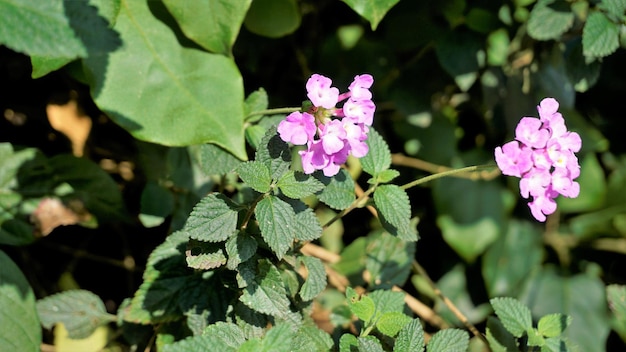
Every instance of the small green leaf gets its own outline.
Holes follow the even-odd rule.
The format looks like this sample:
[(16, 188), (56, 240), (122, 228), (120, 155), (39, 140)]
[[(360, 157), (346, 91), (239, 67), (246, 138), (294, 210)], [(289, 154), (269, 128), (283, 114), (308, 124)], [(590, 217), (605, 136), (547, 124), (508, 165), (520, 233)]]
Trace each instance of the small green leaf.
[(219, 242), (224, 241), (236, 233), (238, 214), (236, 209), (237, 205), (221, 193), (212, 193), (205, 197), (195, 206), (188, 219), (182, 231), (189, 234), (190, 238), (210, 242)]
[(569, 325), (572, 320), (570, 316), (559, 313), (544, 316), (539, 320), (537, 329), (540, 334), (546, 337), (556, 337), (560, 336)]
[(302, 325), (294, 337), (292, 343), (291, 351), (306, 352), (331, 351), (333, 346), (333, 341), (330, 335), (326, 332), (314, 326)]
[(189, 147), (191, 155), (195, 160), (204, 174), (209, 175), (223, 175), (233, 171), (242, 161), (232, 154), (216, 144), (202, 144), (200, 145)]
[(501, 298), (494, 298), (489, 301), (493, 307), (495, 312), (502, 323), (507, 330), (516, 337), (522, 337), (526, 331), (532, 328), (532, 316), (529, 308), (516, 299), (508, 297), (503, 297)]
[(394, 347), (393, 352), (406, 352), (423, 351), (425, 343), (424, 337), (424, 333), (422, 325), (420, 319), (413, 319), (401, 329), (396, 339)]
[(243, 293), (239, 298), (240, 301), (250, 308), (258, 312), (269, 315), (279, 317), (285, 317), (290, 310), (289, 307), (290, 303), (280, 274), (276, 267), (266, 260), (262, 260), (259, 264), (257, 273), (248, 278), (244, 278), (247, 282), (247, 286), (244, 288)]
[(382, 185), (377, 188), (374, 193), (374, 200), (375, 206), (379, 213), (379, 218), (384, 228), (391, 234), (405, 241), (417, 241), (417, 231), (411, 224), (411, 209), (408, 196), (405, 191), (398, 186), (394, 185)]
[(625, 11), (626, 11), (626, 1), (622, 0), (602, 0), (601, 3), (604, 8), (610, 13), (615, 16), (619, 17), (623, 16)]
[(57, 323), (63, 323), (68, 332), (68, 336), (73, 339), (82, 339), (87, 337), (93, 333), (97, 327), (109, 323), (116, 318), (107, 313), (104, 304), (100, 298), (91, 292), (84, 290), (71, 290), (55, 294), (42, 299), (37, 302), (37, 311), (41, 319), (41, 324), (50, 330)]
[(249, 94), (245, 101), (244, 110), (245, 120), (248, 122), (255, 122), (261, 119), (264, 115), (260, 114), (250, 115), (252, 113), (256, 113), (267, 109), (269, 104), (267, 92), (262, 87)]
[(228, 257), (227, 264), (227, 268), (231, 270), (235, 270), (239, 264), (248, 260), (256, 253), (258, 245), (254, 238), (246, 234), (241, 233), (236, 236), (234, 236), (227, 240), (225, 247)]
[(376, 1), (362, 0), (342, 0), (349, 6), (357, 13), (370, 22), (372, 31), (374, 31), (382, 20), (386, 14), (393, 6), (399, 2), (399, 0), (380, 0)]
[(383, 348), (380, 342), (376, 337), (369, 335), (370, 336), (359, 337), (357, 338), (358, 342), (358, 348), (359, 352), (384, 352)]
[(285, 196), (295, 199), (300, 199), (316, 193), (324, 188), (324, 184), (315, 178), (298, 171), (289, 171), (282, 176), (277, 182), (277, 186)]
[(426, 352), (466, 352), (469, 345), (469, 336), (467, 332), (459, 329), (450, 328), (439, 331), (433, 335), (427, 346)]
[(236, 352), (245, 341), (244, 333), (236, 324), (222, 322), (218, 322), (208, 326), (204, 330), (202, 336), (194, 336), (169, 344), (163, 345), (163, 352), (205, 351), (212, 350), (223, 352)]
[(208, 270), (216, 268), (226, 264), (227, 259), (222, 248), (214, 243), (195, 241), (191, 240), (188, 246), (186, 253), (186, 262), (189, 268), (204, 270)]
[(541, 346), (545, 345), (545, 340), (541, 334), (535, 328), (531, 328), (527, 330), (528, 342), (526, 343), (530, 346)]
[(249, 186), (255, 190), (261, 193), (265, 193), (269, 192), (272, 179), (271, 180), (270, 172), (267, 166), (263, 163), (255, 160), (246, 162), (239, 165), (236, 170), (242, 180)]
[(284, 36), (293, 32), (300, 26), (301, 20), (301, 15), (296, 0), (255, 0), (252, 3), (245, 18), (244, 24), (249, 31), (256, 34), (272, 38), (276, 38)]
[(327, 279), (324, 266), (321, 260), (315, 257), (303, 256), (301, 259), (307, 270), (308, 274), (306, 279), (300, 290), (299, 294), (303, 301), (310, 301), (325, 289), (327, 284)]
[(369, 148), (368, 153), (360, 159), (363, 170), (372, 176), (376, 176), (383, 171), (389, 169), (391, 162), (391, 155), (387, 144), (379, 133), (371, 127), (366, 142)]
[(351, 311), (360, 319), (366, 324), (373, 318), (375, 311), (375, 303), (371, 298), (366, 295), (360, 295), (349, 286), (346, 290), (346, 294), (348, 305)]
[(356, 336), (348, 333), (341, 335), (341, 337), (339, 343), (339, 348), (340, 352), (352, 352), (356, 350), (358, 350), (358, 341)]
[(355, 195), (354, 191), (355, 187), (354, 182), (348, 171), (341, 169), (338, 174), (332, 177), (326, 177), (320, 172), (315, 173), (312, 175), (326, 186), (320, 192), (316, 193), (319, 200), (335, 210), (342, 210), (348, 208), (355, 199)]
[(272, 179), (279, 179), (284, 173), (288, 171), (291, 164), (291, 154), (290, 149), (287, 143), (283, 141), (277, 133), (276, 126), (269, 127), (258, 146), (255, 156), (255, 160), (263, 163), (269, 168)]
[(270, 247), (280, 260), (291, 246), (295, 236), (293, 225), (295, 218), (295, 214), (293, 209), (289, 204), (275, 196), (268, 196), (260, 201), (255, 209), (255, 213), (261, 230), (261, 236)]
[(232, 47), (237, 37), (247, 11), (252, 0), (208, 0), (202, 1), (182, 2), (175, 0), (165, 0), (164, 3), (170, 13), (176, 20), (185, 35), (204, 48), (213, 52), (229, 55)]
[(586, 58), (599, 58), (607, 56), (613, 53), (619, 46), (619, 28), (617, 24), (613, 22), (602, 12), (592, 12), (587, 18), (583, 31), (582, 41), (583, 47), (583, 53)]
[(368, 180), (368, 183), (373, 184), (387, 183), (391, 181), (400, 175), (400, 172), (396, 170), (392, 169), (387, 169), (389, 170), (384, 170), (378, 174), (376, 178), (371, 178), (373, 179)]
[(0, 330), (0, 339), (3, 349), (8, 349), (12, 351), (40, 351), (42, 340), (41, 326), (37, 312), (34, 293), (27, 280), (17, 265), (12, 261), (10, 257), (0, 250), (0, 294), (0, 319), (2, 327)]
[(544, 40), (557, 39), (573, 25), (575, 16), (565, 1), (556, 0), (541, 0), (533, 8), (530, 14), (527, 28), (529, 36), (538, 40)]
[(455, 250), (462, 258), (471, 263), (475, 261), (477, 257), (483, 253), (499, 236), (499, 229), (497, 223), (491, 218), (485, 217), (473, 223), (465, 224), (457, 223), (450, 215), (442, 215), (437, 218), (437, 224), (441, 230), (443, 237), (447, 244)]
[(388, 312), (381, 315), (376, 322), (376, 328), (382, 333), (386, 335), (391, 337), (395, 337), (405, 325), (406, 325), (413, 320), (405, 314), (401, 312)]

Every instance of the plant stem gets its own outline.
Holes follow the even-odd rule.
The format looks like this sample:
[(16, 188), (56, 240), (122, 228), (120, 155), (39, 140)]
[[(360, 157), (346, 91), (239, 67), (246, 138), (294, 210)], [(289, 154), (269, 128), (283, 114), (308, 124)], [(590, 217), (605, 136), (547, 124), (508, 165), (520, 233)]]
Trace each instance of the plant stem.
[(248, 114), (244, 119), (245, 120), (253, 116), (260, 115), (268, 115), (281, 114), (295, 112), (302, 110), (302, 108), (300, 107), (287, 107), (283, 108), (278, 108), (255, 111)]
[(488, 164), (490, 165), (478, 165), (466, 167), (458, 169), (454, 169), (434, 174), (421, 178), (401, 186), (401, 188), (405, 190), (424, 183), (440, 178), (456, 174), (464, 173), (468, 173), (496, 167), (496, 165)]

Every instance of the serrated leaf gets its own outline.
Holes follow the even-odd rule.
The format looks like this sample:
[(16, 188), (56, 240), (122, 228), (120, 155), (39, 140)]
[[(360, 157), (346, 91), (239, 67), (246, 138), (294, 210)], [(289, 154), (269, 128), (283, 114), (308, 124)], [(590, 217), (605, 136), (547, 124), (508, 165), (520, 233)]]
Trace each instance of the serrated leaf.
[(380, 0), (376, 1), (362, 0), (342, 0), (349, 6), (357, 13), (370, 22), (371, 28), (374, 31), (382, 20), (386, 14), (393, 6), (399, 2), (399, 0)]
[(541, 346), (545, 345), (545, 340), (538, 331), (534, 328), (529, 328), (526, 333), (528, 339), (527, 344), (530, 346)]
[(427, 346), (426, 352), (466, 352), (469, 345), (469, 336), (467, 332), (459, 329), (450, 328), (448, 329), (440, 330), (432, 336)]
[(527, 28), (529, 36), (538, 40), (544, 40), (557, 39), (573, 25), (575, 16), (565, 1), (544, 0), (538, 2), (533, 8), (530, 14)]
[(204, 144), (196, 146), (190, 146), (190, 153), (200, 167), (200, 168), (205, 175), (224, 175), (234, 170), (242, 161), (236, 157), (231, 153), (225, 150), (225, 149), (214, 144)]
[(389, 170), (384, 170), (377, 175), (376, 179), (371, 179), (371, 183), (370, 181), (367, 182), (372, 184), (375, 183), (387, 183), (391, 181), (400, 175), (400, 172), (396, 170), (392, 169), (387, 169)]
[(290, 352), (294, 334), (289, 325), (282, 323), (284, 324), (279, 324), (269, 329), (265, 336), (260, 340), (249, 340), (244, 343), (239, 350), (239, 352)]
[(244, 288), (243, 293), (239, 298), (240, 301), (250, 308), (261, 313), (281, 318), (286, 316), (290, 310), (289, 307), (290, 303), (287, 297), (287, 293), (280, 275), (278, 269), (267, 260), (264, 260), (259, 263), (257, 274), (247, 279), (247, 286)]
[(40, 320), (37, 314), (35, 299), (35, 295), (26, 278), (22, 273), (17, 265), (12, 261), (10, 257), (0, 250), (0, 294), (0, 321), (2, 321), (2, 329), (0, 329), (0, 344), (4, 349), (8, 349), (12, 351), (30, 351), (35, 352), (40, 350), (42, 339)]
[(246, 234), (241, 233), (236, 236), (234, 236), (227, 240), (225, 247), (228, 258), (226, 265), (228, 269), (235, 270), (239, 264), (248, 260), (256, 253), (258, 245), (254, 238)]
[(301, 352), (309, 352), (328, 351), (332, 349), (333, 345), (333, 341), (328, 333), (314, 326), (303, 325), (296, 333), (292, 342), (291, 350)]
[(249, 31), (256, 34), (272, 38), (278, 38), (293, 32), (300, 26), (301, 16), (296, 0), (254, 0), (245, 18), (244, 24)]
[(385, 352), (380, 342), (376, 337), (369, 335), (370, 336), (359, 337), (357, 338), (358, 344), (358, 352)]
[(279, 179), (284, 173), (288, 171), (291, 164), (291, 153), (288, 144), (281, 139), (277, 132), (276, 125), (268, 128), (258, 146), (255, 156), (255, 160), (263, 163), (269, 168), (272, 179)]
[(295, 236), (293, 225), (295, 218), (295, 214), (293, 209), (289, 204), (275, 196), (267, 196), (258, 203), (255, 209), (255, 214), (258, 221), (262, 236), (265, 241), (275, 253), (280, 260), (283, 256), (291, 246)]
[(235, 234), (237, 230), (237, 222), (238, 218), (237, 205), (221, 193), (212, 193), (205, 197), (195, 206), (188, 219), (182, 231), (186, 233), (193, 239), (211, 242), (219, 242), (224, 241)]
[(299, 294), (303, 301), (310, 301), (325, 289), (327, 284), (327, 279), (324, 266), (321, 260), (315, 257), (303, 256), (301, 259), (307, 270), (308, 274), (306, 279), (300, 290)]
[(204, 48), (210, 51), (227, 55), (230, 54), (231, 48), (237, 38), (239, 31), (251, 2), (251, 0), (211, 0), (186, 2), (182, 2), (175, 0), (165, 0), (164, 4), (175, 19), (186, 36)]
[(396, 339), (394, 346), (393, 352), (406, 352), (423, 351), (425, 343), (424, 337), (424, 333), (422, 325), (420, 319), (413, 319), (401, 329)]
[(366, 250), (365, 266), (370, 274), (370, 285), (377, 286), (385, 286), (398, 285), (402, 287), (410, 274), (411, 268), (411, 263), (415, 254), (415, 243), (411, 242), (408, 243), (383, 231), (378, 231), (377, 233), (373, 233), (368, 236), (368, 243)]
[(376, 176), (383, 171), (389, 169), (391, 162), (391, 155), (387, 144), (379, 133), (371, 127), (366, 142), (369, 148), (368, 153), (360, 159), (360, 161), (364, 171), (373, 176)]
[(63, 323), (68, 332), (68, 336), (73, 339), (82, 339), (89, 336), (100, 326), (115, 320), (115, 318), (107, 313), (104, 304), (100, 298), (92, 292), (84, 290), (71, 290), (55, 294), (42, 299), (37, 302), (37, 310), (43, 326), (50, 329), (57, 323)]
[(204, 270), (208, 270), (216, 268), (226, 264), (227, 259), (222, 248), (213, 243), (195, 241), (191, 241), (186, 252), (186, 262), (189, 268)]
[(560, 313), (556, 313), (544, 316), (539, 320), (537, 329), (540, 334), (547, 337), (559, 337), (571, 322), (571, 317)]
[(493, 307), (496, 314), (506, 329), (514, 336), (518, 338), (524, 335), (527, 330), (532, 328), (532, 317), (530, 309), (516, 299), (508, 297), (504, 297), (500, 298), (494, 298), (489, 301)]
[(272, 179), (268, 167), (263, 163), (255, 160), (246, 162), (239, 165), (236, 170), (240, 177), (247, 185), (251, 187), (258, 192), (263, 193), (269, 192)]
[(403, 327), (413, 320), (410, 317), (403, 313), (398, 311), (399, 312), (388, 312), (381, 315), (376, 322), (376, 328), (382, 333), (386, 335), (391, 337), (395, 337)]
[(83, 66), (93, 97), (99, 108), (107, 113), (113, 120), (139, 139), (170, 146), (184, 146), (207, 143), (217, 144), (243, 160), (247, 159), (244, 137), (243, 118), (244, 87), (241, 75), (233, 59), (228, 57), (181, 46), (173, 30), (154, 15), (153, 11), (164, 11), (157, 7), (151, 8), (145, 1), (125, 1), (120, 10), (114, 29), (120, 33), (124, 46), (106, 55), (90, 56), (83, 60)]
[(623, 16), (625, 11), (626, 11), (626, 1), (622, 0), (602, 0), (601, 3), (606, 10), (613, 15), (619, 17)]
[(319, 238), (322, 234), (322, 228), (318, 219), (313, 210), (300, 200), (289, 199), (285, 199), (285, 202), (291, 206), (295, 215), (293, 225), (294, 225), (295, 239), (302, 241), (311, 241)]
[(583, 30), (582, 43), (584, 56), (590, 58), (599, 58), (607, 56), (613, 53), (619, 46), (619, 29), (618, 25), (610, 20), (606, 15), (601, 12), (593, 12), (588, 16)]
[(348, 287), (346, 290), (346, 295), (348, 306), (353, 313), (366, 324), (373, 318), (375, 311), (375, 303), (371, 298), (366, 295), (360, 295), (352, 288)]
[(262, 118), (265, 116), (261, 114), (251, 115), (250, 114), (265, 110), (267, 109), (269, 104), (268, 99), (267, 92), (262, 87), (249, 94), (245, 101), (244, 112), (247, 122), (255, 122)]
[(320, 192), (316, 193), (319, 200), (335, 210), (342, 210), (348, 208), (356, 198), (354, 191), (355, 186), (354, 181), (347, 170), (341, 169), (338, 174), (332, 177), (326, 177), (320, 171), (313, 174), (315, 178), (322, 182), (325, 186)]
[(353, 351), (358, 349), (358, 341), (356, 336), (348, 333), (341, 335), (341, 337), (339, 343), (339, 351), (342, 352), (353, 352)]
[(245, 337), (242, 330), (236, 324), (220, 322), (207, 326), (202, 335), (190, 337), (170, 344), (163, 345), (163, 352), (207, 351), (212, 350), (223, 352), (236, 352), (245, 341)]
[(316, 193), (324, 188), (324, 184), (312, 176), (296, 171), (289, 171), (282, 176), (277, 182), (277, 186), (285, 196), (294, 199), (300, 199)]
[(405, 191), (398, 186), (394, 185), (381, 185), (374, 191), (374, 200), (375, 206), (379, 213), (379, 218), (382, 225), (389, 233), (405, 241), (417, 241), (417, 230), (410, 224), (411, 216), (411, 209), (408, 196)]
[(403, 311), (405, 307), (405, 303), (404, 299), (405, 297), (404, 293), (388, 290), (375, 290), (367, 295), (375, 302), (375, 309), (377, 314), (382, 314), (392, 312), (399, 312)]

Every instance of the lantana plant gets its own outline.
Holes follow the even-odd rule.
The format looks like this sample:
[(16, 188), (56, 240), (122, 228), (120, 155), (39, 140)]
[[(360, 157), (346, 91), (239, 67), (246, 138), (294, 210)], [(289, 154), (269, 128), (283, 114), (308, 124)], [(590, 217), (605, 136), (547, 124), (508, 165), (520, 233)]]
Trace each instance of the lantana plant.
[(525, 198), (533, 197), (532, 201), (528, 203), (532, 214), (537, 220), (542, 222), (546, 220), (546, 216), (555, 212), (557, 205), (554, 199), (560, 194), (566, 197), (574, 198), (578, 196), (581, 187), (575, 180), (580, 174), (580, 167), (575, 153), (580, 151), (582, 143), (580, 136), (575, 132), (568, 131), (562, 114), (558, 112), (559, 104), (555, 98), (544, 98), (537, 107), (539, 114), (539, 119), (532, 117), (523, 117), (518, 124), (515, 133), (515, 140), (495, 149), (495, 158), (498, 166), (504, 175), (520, 177), (520, 193)]

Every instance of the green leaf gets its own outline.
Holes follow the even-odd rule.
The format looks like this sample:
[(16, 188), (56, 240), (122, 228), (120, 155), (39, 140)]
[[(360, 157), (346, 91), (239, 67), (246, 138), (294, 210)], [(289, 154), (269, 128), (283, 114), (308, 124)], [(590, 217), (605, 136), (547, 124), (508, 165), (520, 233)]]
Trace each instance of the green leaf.
[(384, 352), (384, 351), (380, 342), (376, 337), (370, 335), (370, 336), (359, 337), (357, 338), (358, 342), (358, 348), (359, 352)]
[(177, 341), (171, 344), (167, 344), (163, 346), (163, 352), (168, 352), (203, 351), (213, 350), (227, 352), (236, 352), (241, 345), (246, 341), (242, 330), (236, 324), (221, 322), (207, 326), (202, 335), (198, 336), (189, 337), (183, 340)]
[(303, 256), (301, 259), (307, 270), (307, 277), (299, 292), (300, 296), (303, 301), (310, 301), (325, 289), (327, 284), (327, 278), (324, 266), (321, 260), (315, 257)]
[(557, 39), (573, 25), (575, 16), (565, 1), (543, 0), (537, 3), (533, 8), (530, 14), (527, 27), (528, 34), (533, 38), (539, 40), (546, 40)]
[(8, 349), (14, 351), (30, 351), (34, 352), (39, 351), (42, 341), (41, 327), (36, 309), (35, 296), (27, 280), (22, 273), (17, 265), (2, 251), (0, 251), (0, 291), (0, 321), (2, 321), (2, 329), (0, 329), (0, 344), (4, 349)]
[(251, 92), (245, 100), (244, 110), (244, 114), (247, 122), (255, 122), (263, 118), (264, 115), (260, 114), (252, 115), (249, 114), (265, 110), (268, 108), (269, 102), (267, 93), (264, 88), (260, 87), (258, 90)]
[(247, 11), (252, 0), (239, 0), (235, 1), (225, 0), (213, 0), (193, 1), (188, 3), (184, 3), (176, 0), (165, 0), (164, 4), (180, 26), (183, 32), (187, 37), (206, 49), (213, 52), (222, 54), (229, 55), (232, 47), (237, 37)]
[(62, 1), (56, 1), (41, 3), (11, 0), (1, 0), (0, 5), (0, 11), (3, 15), (4, 19), (0, 36), (0, 42), (13, 50), (29, 55), (43, 56), (72, 59), (87, 56), (87, 51), (82, 42), (78, 39), (71, 26), (64, 6), (66, 3)]
[(357, 284), (362, 282), (364, 285), (362, 271), (365, 270), (366, 250), (368, 242), (366, 238), (360, 237), (355, 240), (343, 249), (339, 262), (333, 264), (333, 268), (350, 279), (350, 282)]
[(295, 335), (292, 342), (291, 351), (306, 352), (328, 351), (332, 349), (333, 345), (333, 341), (328, 333), (314, 326), (302, 325)]
[(374, 301), (377, 315), (392, 312), (402, 312), (405, 308), (405, 293), (388, 290), (375, 290), (367, 295)]
[(187, 247), (186, 253), (186, 263), (191, 268), (201, 270), (208, 270), (216, 268), (226, 264), (227, 260), (222, 246), (214, 243), (204, 242), (191, 240)]
[(212, 193), (205, 197), (195, 206), (188, 219), (183, 231), (188, 234), (190, 238), (203, 241), (214, 242), (219, 242), (224, 241), (235, 234), (237, 230), (237, 222), (238, 218), (237, 205), (221, 193)]
[(497, 15), (494, 11), (487, 10), (482, 8), (474, 7), (469, 10), (469, 11), (465, 17), (465, 22), (468, 27), (469, 28), (479, 33), (486, 34), (497, 29), (500, 24)]
[(191, 146), (190, 149), (191, 155), (199, 165), (201, 170), (207, 175), (224, 175), (234, 170), (242, 161), (224, 149), (214, 144), (200, 144), (202, 145)]
[(144, 227), (155, 227), (161, 225), (169, 215), (171, 215), (174, 209), (174, 196), (170, 191), (154, 181), (148, 181), (142, 192), (140, 202), (141, 206), (140, 210), (139, 219)]
[(354, 182), (348, 171), (341, 169), (338, 174), (332, 177), (326, 177), (320, 172), (315, 173), (312, 175), (326, 186), (321, 191), (316, 194), (319, 200), (335, 210), (342, 210), (348, 208), (355, 199), (355, 195), (354, 191), (355, 187)]
[(489, 316), (487, 320), (486, 337), (493, 352), (502, 352), (513, 351), (518, 350), (516, 338), (504, 327), (501, 321), (494, 317)]
[(366, 295), (360, 295), (349, 286), (346, 290), (346, 296), (348, 305), (351, 311), (360, 319), (366, 324), (373, 318), (375, 311), (375, 303), (371, 298)]
[(256, 34), (272, 38), (276, 38), (284, 36), (293, 32), (300, 26), (301, 20), (301, 15), (296, 0), (255, 0), (252, 3), (245, 18), (244, 24), (249, 31)]
[(622, 0), (602, 0), (601, 3), (604, 8), (610, 13), (615, 16), (619, 17), (623, 16), (625, 11), (626, 11), (626, 1)]
[(506, 329), (516, 337), (521, 337), (527, 330), (532, 328), (532, 318), (530, 309), (516, 299), (508, 297), (504, 297), (500, 298), (494, 298), (490, 300), (490, 302), (496, 314)]
[(529, 280), (527, 287), (520, 294), (520, 300), (529, 306), (534, 316), (543, 316), (553, 313), (559, 313), (571, 316), (572, 320), (570, 325), (561, 336), (574, 346), (578, 346), (580, 351), (601, 351), (605, 349), (606, 339), (610, 331), (610, 320), (607, 313), (606, 293), (604, 283), (598, 278), (585, 274), (580, 274), (568, 277), (560, 275), (551, 267), (549, 266), (536, 272)]
[(349, 6), (357, 13), (370, 22), (372, 31), (374, 31), (382, 20), (386, 14), (393, 6), (399, 2), (399, 0), (380, 0), (376, 1), (360, 0), (342, 0)]
[(381, 185), (375, 191), (373, 195), (375, 206), (378, 211), (379, 218), (382, 225), (389, 233), (405, 241), (418, 241), (417, 232), (414, 226), (411, 225), (411, 209), (408, 196), (405, 191), (398, 186), (394, 185)]
[(381, 315), (376, 322), (376, 328), (382, 333), (386, 335), (391, 337), (395, 337), (405, 325), (406, 325), (413, 320), (405, 314), (401, 312), (388, 312)]
[(529, 222), (511, 220), (505, 233), (496, 240), (482, 256), (482, 273), (487, 291), (491, 297), (502, 296), (512, 296), (516, 295), (531, 272), (540, 265), (543, 259), (543, 245), (541, 229)]
[(262, 237), (274, 252), (280, 260), (291, 246), (295, 236), (294, 229), (292, 228), (295, 218), (295, 214), (293, 208), (289, 204), (275, 196), (268, 196), (261, 200), (256, 206), (255, 211)]
[(540, 334), (546, 337), (556, 337), (560, 336), (571, 323), (571, 317), (560, 313), (555, 313), (544, 316), (539, 320), (537, 329)]
[(313, 210), (300, 201), (292, 201), (291, 205), (295, 212), (296, 211), (294, 224), (295, 238), (301, 241), (312, 241), (319, 238), (322, 234), (322, 228)]
[(360, 158), (361, 164), (364, 171), (373, 176), (377, 176), (382, 171), (389, 169), (391, 162), (391, 155), (387, 144), (379, 133), (371, 127), (366, 142), (369, 148), (368, 152), (364, 157)]
[(547, 338), (545, 339), (544, 340), (544, 344), (541, 348), (541, 352), (568, 352), (572, 349), (570, 349), (565, 341), (560, 339), (561, 338)]
[(228, 269), (235, 270), (239, 264), (248, 260), (256, 253), (258, 245), (254, 238), (244, 233), (241, 233), (236, 236), (229, 238), (226, 243), (225, 247), (228, 258), (226, 265)]
[(618, 25), (610, 20), (606, 15), (601, 12), (593, 12), (588, 16), (583, 30), (582, 43), (584, 56), (590, 59), (595, 58), (599, 58), (607, 56), (613, 53), (619, 46), (619, 29)]
[(242, 180), (249, 186), (255, 190), (261, 193), (266, 193), (270, 191), (270, 185), (272, 180), (270, 174), (268, 167), (263, 163), (255, 160), (246, 162), (239, 165), (236, 170)]
[(269, 168), (272, 179), (280, 179), (284, 173), (288, 171), (291, 164), (291, 152), (287, 143), (283, 141), (277, 133), (276, 126), (269, 127), (258, 146), (255, 156), (255, 160), (264, 163)]
[(379, 231), (368, 236), (368, 243), (366, 249), (365, 266), (370, 274), (370, 285), (375, 286), (390, 286), (394, 285), (403, 286), (411, 272), (411, 263), (415, 254), (415, 243), (411, 242), (407, 243), (399, 238), (382, 231)]
[(295, 199), (300, 199), (316, 193), (324, 188), (324, 184), (315, 178), (298, 171), (289, 171), (282, 176), (277, 182), (277, 186), (285, 196)]
[(358, 351), (358, 341), (356, 336), (348, 333), (341, 335), (341, 337), (339, 343), (339, 348), (340, 352), (349, 352)]
[(420, 319), (413, 319), (401, 329), (396, 339), (394, 346), (393, 352), (406, 352), (423, 351), (425, 344), (423, 328)]
[(243, 293), (239, 298), (240, 301), (250, 308), (261, 313), (281, 318), (285, 317), (290, 310), (289, 307), (290, 303), (287, 297), (287, 293), (280, 275), (278, 269), (267, 260), (261, 260), (258, 266), (257, 273), (251, 277), (244, 277), (248, 286), (244, 288)]
[(447, 244), (451, 247), (464, 259), (468, 262), (473, 262), (478, 256), (484, 252), (486, 248), (498, 238), (499, 234), (499, 229), (497, 224), (490, 218), (484, 218), (472, 224), (460, 224), (456, 222), (450, 216), (446, 215), (437, 217), (437, 224), (442, 231), (443, 237)]
[(612, 325), (615, 331), (621, 336), (623, 340), (626, 340), (626, 286), (613, 284), (606, 287), (607, 296), (608, 304), (610, 309), (613, 314), (612, 319)]
[(266, 328), (270, 322), (267, 315), (255, 311), (240, 302), (235, 303), (234, 314), (237, 325), (244, 331), (245, 336), (249, 339), (263, 336), (265, 334)]
[[(244, 92), (241, 74), (231, 58), (187, 48), (181, 46), (172, 30), (154, 16), (146, 1), (124, 1), (114, 28), (121, 34), (124, 47), (111, 53), (87, 58), (83, 61), (93, 96), (99, 108), (109, 114), (115, 121), (139, 139), (171, 146), (183, 146), (206, 143), (215, 143), (243, 160), (247, 159), (244, 140), (243, 117)], [(165, 99), (154, 99), (155, 95)]]
[(50, 329), (57, 323), (63, 323), (68, 332), (68, 336), (72, 339), (82, 339), (89, 336), (100, 326), (115, 320), (115, 317), (108, 314), (104, 305), (100, 297), (89, 291), (83, 290), (69, 290), (49, 296), (37, 301), (37, 310), (43, 326)]
[(526, 331), (528, 340), (527, 342), (528, 346), (544, 346), (545, 344), (545, 340), (537, 330), (538, 329), (530, 328)]
[(482, 39), (478, 38), (475, 34), (468, 32), (452, 32), (439, 40), (435, 48), (436, 55), (441, 65), (447, 73), (451, 76), (462, 91), (467, 91), (474, 83), (478, 77), (478, 70), (482, 64), (478, 58), (478, 54), (482, 49)]
[(496, 66), (501, 66), (506, 64), (508, 59), (510, 42), (508, 31), (504, 28), (500, 28), (490, 33), (487, 38), (487, 61), (489, 65)]
[(427, 346), (426, 352), (466, 352), (469, 345), (469, 336), (467, 332), (459, 329), (450, 328), (439, 331), (433, 335)]
[(392, 169), (387, 169), (389, 170), (384, 170), (377, 175), (376, 179), (373, 178), (367, 181), (371, 184), (382, 183), (387, 183), (391, 181), (400, 175), (400, 172), (396, 170)]

